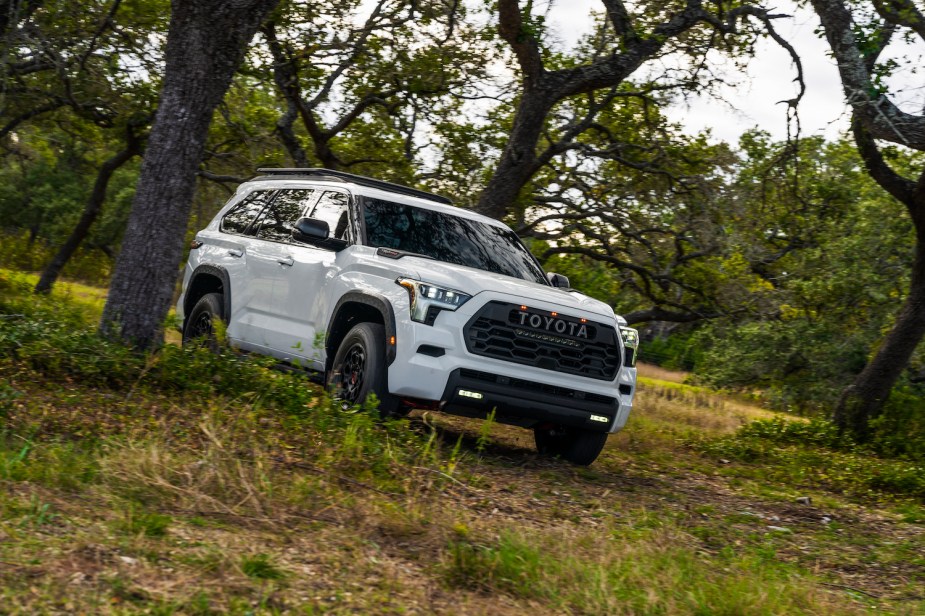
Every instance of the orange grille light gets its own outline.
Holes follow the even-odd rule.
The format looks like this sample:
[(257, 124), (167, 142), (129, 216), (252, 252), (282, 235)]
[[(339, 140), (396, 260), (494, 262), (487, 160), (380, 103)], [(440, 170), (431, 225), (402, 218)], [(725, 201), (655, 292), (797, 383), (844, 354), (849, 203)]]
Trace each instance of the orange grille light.
[(390, 339), (390, 343), (391, 345), (395, 345), (396, 343), (396, 338), (395, 336), (391, 336)]
[(580, 319), (581, 323), (586, 323), (588, 319), (582, 318)]
[(527, 310), (527, 306), (525, 305), (521, 305), (520, 308), (522, 310)]
[(551, 312), (551, 316), (556, 317), (558, 316), (558, 313), (556, 312)]

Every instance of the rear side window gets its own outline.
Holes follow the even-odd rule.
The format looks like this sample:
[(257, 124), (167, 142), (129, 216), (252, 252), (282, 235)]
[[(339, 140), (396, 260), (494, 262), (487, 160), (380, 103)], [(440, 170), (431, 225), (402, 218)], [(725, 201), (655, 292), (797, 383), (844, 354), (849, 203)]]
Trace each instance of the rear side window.
[(283, 242), (289, 242), (294, 224), (313, 203), (316, 191), (312, 189), (298, 189), (296, 190), (280, 190), (270, 207), (266, 209), (255, 224), (256, 237), (272, 241)]
[(222, 219), (220, 227), (221, 232), (243, 235), (247, 234), (253, 223), (271, 201), (275, 191), (254, 191), (233, 207)]

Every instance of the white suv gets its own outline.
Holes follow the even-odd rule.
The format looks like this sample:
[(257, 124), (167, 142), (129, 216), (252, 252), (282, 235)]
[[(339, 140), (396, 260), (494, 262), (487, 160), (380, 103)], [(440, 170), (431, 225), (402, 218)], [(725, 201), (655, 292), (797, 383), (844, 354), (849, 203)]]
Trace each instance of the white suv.
[(176, 311), (182, 320), (184, 341), (211, 335), (216, 318), (226, 322), (228, 343), (241, 349), (271, 356), (320, 376), (347, 405), (362, 402), (370, 392), (377, 395), (383, 415), (406, 413), (415, 407), (483, 418), (494, 410), (497, 421), (533, 429), (538, 451), (584, 465), (595, 461), (609, 434), (625, 426), (635, 393), (637, 333), (607, 305), (569, 288), (566, 277), (545, 272), (513, 232), (498, 221), (455, 207), (443, 197), (373, 179), (324, 169), (259, 169), (264, 175), (244, 184), (193, 242)]

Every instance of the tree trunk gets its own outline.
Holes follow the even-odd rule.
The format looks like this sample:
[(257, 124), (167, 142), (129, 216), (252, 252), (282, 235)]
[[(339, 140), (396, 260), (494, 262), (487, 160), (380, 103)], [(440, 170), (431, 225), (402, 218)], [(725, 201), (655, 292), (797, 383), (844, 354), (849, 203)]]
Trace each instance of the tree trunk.
[(520, 100), (510, 135), (499, 162), (475, 208), (479, 213), (502, 220), (516, 201), (522, 189), (536, 172), (538, 166), (536, 149), (547, 117), (558, 97), (539, 88), (525, 89)]
[(869, 422), (880, 415), (893, 387), (925, 334), (925, 249), (924, 234), (920, 233), (917, 243), (909, 294), (898, 315), (892, 329), (875, 355), (851, 385), (843, 392), (834, 412), (833, 418), (840, 430), (849, 432), (862, 443), (870, 438)]
[(170, 306), (195, 187), (195, 178), (214, 109), (222, 99), (261, 21), (279, 0), (173, 0), (165, 57), (165, 74), (157, 112), (143, 163), (134, 201), (100, 326), (103, 335), (121, 339), (140, 348), (149, 348), (161, 342), (162, 325)]
[(61, 271), (87, 236), (92, 225), (96, 220), (104, 203), (108, 184), (115, 171), (140, 152), (137, 139), (129, 135), (129, 142), (124, 149), (103, 163), (98, 173), (93, 190), (80, 219), (70, 235), (46, 267), (34, 290), (38, 294), (48, 294), (60, 275)]

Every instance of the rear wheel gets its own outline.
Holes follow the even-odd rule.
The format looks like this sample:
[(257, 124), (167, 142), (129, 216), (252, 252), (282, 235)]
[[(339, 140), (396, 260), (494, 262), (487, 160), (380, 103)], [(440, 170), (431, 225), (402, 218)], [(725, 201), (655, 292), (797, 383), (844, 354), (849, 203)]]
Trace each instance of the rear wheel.
[(388, 393), (387, 378), (387, 366), (385, 356), (385, 333), (382, 325), (375, 323), (359, 323), (351, 329), (341, 343), (335, 356), (328, 382), (336, 397), (345, 409), (363, 403), (370, 393), (374, 393), (380, 401), (379, 408), (380, 414), (384, 417), (396, 415), (399, 407), (398, 399)]
[(586, 466), (595, 461), (606, 443), (608, 434), (604, 432), (596, 432), (564, 426), (555, 426), (551, 428), (534, 428), (534, 436), (538, 452), (543, 455), (552, 456), (557, 456), (574, 464)]
[(219, 343), (216, 331), (216, 324), (224, 319), (224, 303), (222, 293), (209, 293), (200, 298), (188, 315), (183, 331), (182, 341), (184, 345), (195, 341), (203, 344), (214, 350), (218, 350)]

